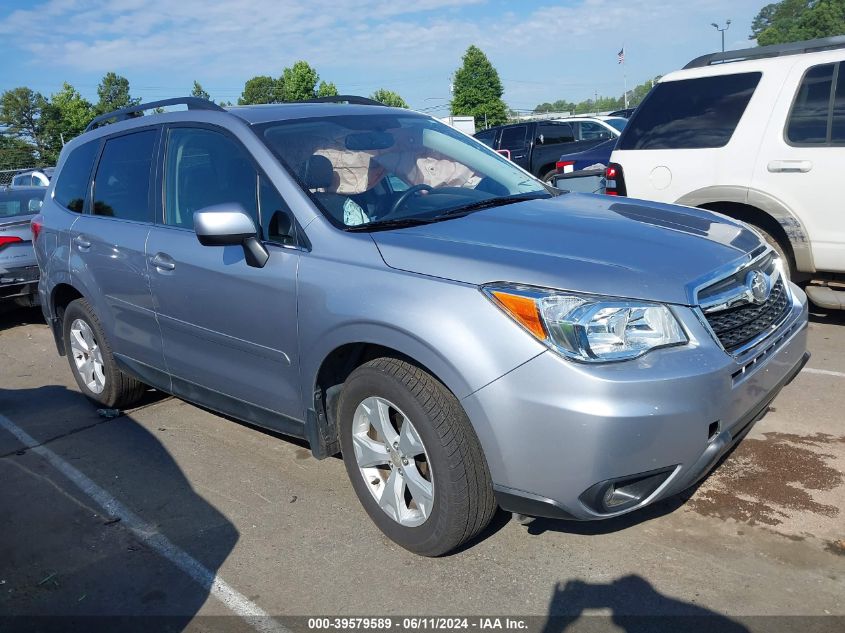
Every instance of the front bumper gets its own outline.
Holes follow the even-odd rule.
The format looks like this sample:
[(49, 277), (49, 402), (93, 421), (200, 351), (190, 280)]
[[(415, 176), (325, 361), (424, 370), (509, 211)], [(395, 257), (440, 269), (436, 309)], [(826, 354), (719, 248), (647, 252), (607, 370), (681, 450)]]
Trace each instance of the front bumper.
[[(485, 451), (499, 502), (504, 509), (535, 516), (589, 520), (618, 516), (690, 487), (707, 474), (766, 411), (770, 402), (807, 362), (807, 306), (805, 293), (793, 285), (791, 310), (786, 321), (768, 339), (738, 359), (721, 350), (702, 321), (688, 308), (675, 310), (691, 338), (687, 346), (657, 350), (633, 361), (588, 366), (571, 362), (547, 351), (464, 399), (463, 403)], [(609, 487), (635, 481), (628, 489), (640, 491), (640, 497), (619, 505), (605, 505)]]

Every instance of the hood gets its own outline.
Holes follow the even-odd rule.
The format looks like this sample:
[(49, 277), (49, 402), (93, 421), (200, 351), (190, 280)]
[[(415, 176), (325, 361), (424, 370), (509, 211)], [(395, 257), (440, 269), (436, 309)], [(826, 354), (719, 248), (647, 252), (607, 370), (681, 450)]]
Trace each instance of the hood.
[(476, 285), (501, 281), (590, 293), (682, 304), (688, 304), (687, 285), (750, 252), (761, 244), (760, 237), (743, 224), (704, 210), (608, 196), (567, 194), (550, 199), (530, 200), (472, 213), (463, 217), (422, 226), (371, 233), (388, 267)]

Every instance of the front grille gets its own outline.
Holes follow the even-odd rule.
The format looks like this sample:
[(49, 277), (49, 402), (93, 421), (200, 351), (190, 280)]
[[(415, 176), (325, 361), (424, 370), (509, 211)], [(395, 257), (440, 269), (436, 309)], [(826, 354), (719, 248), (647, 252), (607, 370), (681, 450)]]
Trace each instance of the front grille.
[(776, 324), (780, 322), (788, 310), (790, 301), (782, 279), (778, 279), (771, 292), (768, 300), (763, 305), (747, 304), (706, 315), (707, 321), (723, 346), (729, 352), (733, 352), (754, 339)]

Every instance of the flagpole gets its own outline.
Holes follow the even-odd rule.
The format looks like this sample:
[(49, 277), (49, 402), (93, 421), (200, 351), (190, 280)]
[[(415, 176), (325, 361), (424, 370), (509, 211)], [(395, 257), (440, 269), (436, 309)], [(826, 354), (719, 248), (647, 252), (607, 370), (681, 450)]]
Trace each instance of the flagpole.
[(622, 61), (623, 69), (624, 93), (624, 105), (625, 109), (628, 109), (628, 105), (627, 82), (627, 74), (624, 55), (624, 44), (623, 47), (623, 57)]

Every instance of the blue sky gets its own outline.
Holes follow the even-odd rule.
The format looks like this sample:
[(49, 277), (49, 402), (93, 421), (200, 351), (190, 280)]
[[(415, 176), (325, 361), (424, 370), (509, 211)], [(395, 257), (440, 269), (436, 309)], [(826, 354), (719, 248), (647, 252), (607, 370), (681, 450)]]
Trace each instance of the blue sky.
[(282, 68), (302, 58), (316, 67), (322, 79), (335, 82), (342, 93), (367, 95), (380, 86), (398, 91), (414, 107), (445, 114), (450, 78), (467, 46), (475, 43), (485, 51), (502, 76), (507, 104), (518, 109), (529, 109), (541, 102), (564, 98), (575, 102), (598, 94), (618, 96), (623, 92), (623, 74), (615, 55), (624, 45), (629, 86), (680, 67), (694, 57), (720, 48), (719, 35), (710, 23), (733, 20), (726, 39), (728, 49), (747, 46), (751, 20), (766, 0), (699, 0), (692, 2), (653, 0), (574, 0), (554, 2), (483, 0), (133, 0), (0, 0), (0, 91), (24, 84), (49, 96), (67, 80), (90, 99), (95, 99), (97, 82), (107, 70), (128, 76), (134, 95), (149, 100), (187, 94), (196, 78), (215, 99), (236, 101), (246, 79), (257, 74), (280, 75)]

